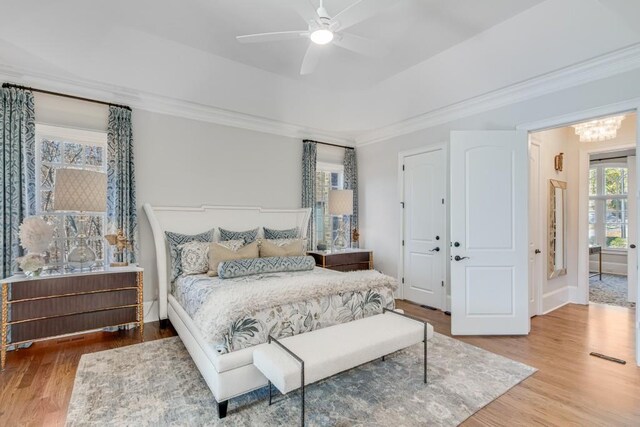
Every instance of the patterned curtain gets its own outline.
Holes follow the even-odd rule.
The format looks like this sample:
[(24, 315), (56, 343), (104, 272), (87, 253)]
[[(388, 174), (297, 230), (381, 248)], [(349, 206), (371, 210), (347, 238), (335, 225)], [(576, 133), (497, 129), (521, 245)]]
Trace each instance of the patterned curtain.
[(23, 254), (19, 242), (18, 234), (20, 225), (25, 218), (36, 213), (35, 198), (36, 194), (35, 153), (35, 117), (33, 92), (13, 87), (0, 89), (0, 140), (3, 148), (0, 154), (0, 161), (2, 165), (2, 171), (0, 175), (0, 213), (2, 230), (0, 234), (0, 251), (1, 277), (4, 278), (12, 275), (16, 270), (16, 259)]
[(138, 255), (137, 216), (137, 210), (135, 188), (133, 141), (131, 121), (131, 110), (126, 108), (111, 106), (109, 110), (108, 126), (107, 169), (108, 176), (107, 217), (108, 227), (123, 230), (125, 236), (133, 241), (133, 247), (129, 254), (129, 262), (135, 263)]
[(311, 208), (311, 215), (308, 230), (308, 241), (307, 245), (309, 250), (314, 250), (316, 246), (315, 242), (316, 238), (315, 227), (316, 191), (316, 173), (317, 151), (317, 146), (316, 142), (308, 140), (303, 140), (302, 172), (302, 208)]
[(353, 190), (353, 215), (351, 216), (350, 227), (350, 240), (354, 230), (358, 228), (358, 182), (356, 148), (345, 148), (344, 163), (344, 189), (348, 189)]

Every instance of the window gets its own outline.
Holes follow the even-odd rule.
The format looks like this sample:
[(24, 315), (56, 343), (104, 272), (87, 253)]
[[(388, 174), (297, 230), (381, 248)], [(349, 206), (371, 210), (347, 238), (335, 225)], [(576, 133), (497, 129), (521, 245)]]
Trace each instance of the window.
[(598, 244), (607, 249), (618, 250), (627, 248), (628, 225), (627, 208), (628, 174), (626, 165), (616, 164), (599, 164), (591, 167), (589, 174), (589, 244)]
[(332, 243), (339, 228), (340, 218), (329, 215), (328, 204), (329, 191), (336, 189), (343, 189), (344, 176), (343, 165), (318, 162), (316, 169), (316, 197), (315, 218), (316, 240), (317, 244), (326, 245), (327, 249), (331, 248)]
[[(36, 207), (37, 213), (55, 227), (54, 240), (50, 250), (50, 265), (59, 268), (63, 266), (69, 249), (73, 246), (75, 237), (78, 233), (78, 214), (66, 212), (58, 212), (53, 210), (53, 193), (56, 169), (64, 167), (87, 169), (106, 172), (106, 144), (107, 136), (105, 132), (89, 131), (37, 124), (36, 129)], [(104, 243), (103, 238), (106, 219), (106, 213), (85, 214), (87, 218), (86, 227), (87, 243), (96, 252), (96, 259), (100, 261), (104, 260)]]

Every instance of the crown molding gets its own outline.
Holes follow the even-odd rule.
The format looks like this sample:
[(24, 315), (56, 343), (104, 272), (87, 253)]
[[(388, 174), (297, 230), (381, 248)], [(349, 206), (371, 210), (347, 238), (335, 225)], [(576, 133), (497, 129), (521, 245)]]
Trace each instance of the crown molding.
[(356, 146), (362, 146), (382, 142), (392, 138), (429, 128), (463, 118), (573, 87), (640, 68), (640, 43), (552, 72), (448, 106), (431, 111), (409, 119), (362, 134), (356, 137)]
[(0, 79), (7, 82), (84, 97), (101, 99), (107, 102), (127, 105), (131, 108), (238, 128), (299, 139), (310, 139), (351, 146), (355, 145), (353, 139), (340, 134), (243, 113), (179, 99), (102, 83), (74, 77), (63, 77), (45, 73), (24, 70), (4, 64), (0, 64)]

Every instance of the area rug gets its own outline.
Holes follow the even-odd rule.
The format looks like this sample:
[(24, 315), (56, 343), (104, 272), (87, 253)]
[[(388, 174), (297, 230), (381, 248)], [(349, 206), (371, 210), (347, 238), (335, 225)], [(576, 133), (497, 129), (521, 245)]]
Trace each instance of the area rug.
[[(388, 356), (385, 361), (378, 360), (306, 387), (306, 420), (308, 426), (416, 426), (420, 425), (455, 426), (535, 372), (534, 368), (436, 333), (428, 347), (428, 386), (422, 382), (423, 348), (420, 344)], [(295, 392), (285, 396), (279, 394), (273, 406), (267, 406), (267, 388), (230, 400), (227, 419), (218, 420), (215, 400), (179, 338), (175, 337), (86, 355), (80, 360), (67, 416), (67, 426), (101, 425), (120, 426), (259, 426), (300, 425), (299, 393)]]
[(612, 305), (631, 308), (635, 307), (635, 304), (627, 301), (628, 291), (627, 276), (608, 274), (602, 274), (602, 280), (600, 280), (598, 276), (591, 277), (589, 280), (589, 301), (597, 303)]

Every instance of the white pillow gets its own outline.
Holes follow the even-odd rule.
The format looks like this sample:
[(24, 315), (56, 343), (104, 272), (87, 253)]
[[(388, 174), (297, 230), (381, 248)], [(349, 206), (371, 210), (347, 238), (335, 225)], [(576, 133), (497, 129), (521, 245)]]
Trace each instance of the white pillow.
[(206, 273), (208, 271), (209, 261), (209, 250), (211, 243), (209, 242), (197, 242), (193, 241), (177, 246), (181, 252), (181, 263), (183, 275), (190, 275)]

